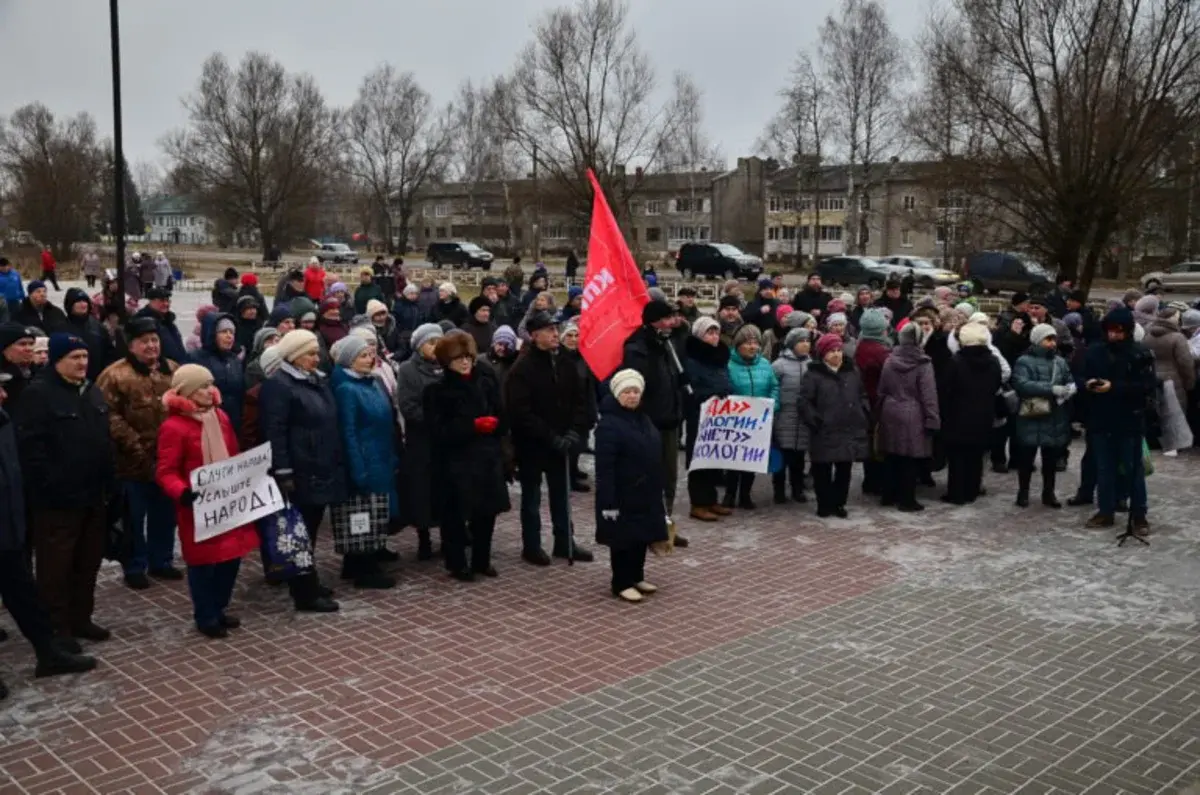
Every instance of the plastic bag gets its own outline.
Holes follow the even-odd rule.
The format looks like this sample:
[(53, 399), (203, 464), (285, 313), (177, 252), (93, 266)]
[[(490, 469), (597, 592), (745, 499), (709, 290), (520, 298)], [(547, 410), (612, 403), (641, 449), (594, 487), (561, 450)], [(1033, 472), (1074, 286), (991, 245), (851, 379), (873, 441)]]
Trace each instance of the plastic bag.
[(1179, 402), (1173, 383), (1169, 380), (1164, 380), (1159, 396), (1160, 436), (1161, 447), (1165, 451), (1186, 449), (1193, 445), (1193, 435), (1182, 407)]

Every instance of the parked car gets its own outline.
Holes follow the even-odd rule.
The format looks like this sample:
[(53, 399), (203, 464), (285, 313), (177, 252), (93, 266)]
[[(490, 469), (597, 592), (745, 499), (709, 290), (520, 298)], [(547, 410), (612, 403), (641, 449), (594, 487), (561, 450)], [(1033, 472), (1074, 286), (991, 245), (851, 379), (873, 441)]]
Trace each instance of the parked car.
[(1164, 271), (1156, 271), (1145, 274), (1142, 278), (1143, 289), (1147, 291), (1160, 290), (1168, 292), (1174, 290), (1195, 290), (1200, 289), (1200, 262), (1184, 262), (1172, 266)]
[(705, 242), (683, 243), (678, 252), (676, 259), (676, 268), (686, 281), (698, 276), (709, 277), (721, 277), (728, 280), (738, 278), (755, 280), (761, 275), (763, 268), (762, 258), (743, 252), (737, 247), (727, 243)]
[(825, 285), (840, 285), (850, 287), (866, 284), (874, 289), (882, 288), (893, 268), (889, 266), (884, 266), (872, 258), (846, 255), (839, 255), (824, 260), (817, 265), (816, 271)]
[(940, 286), (952, 285), (960, 281), (961, 277), (952, 270), (941, 268), (924, 258), (902, 255), (894, 255), (877, 260), (880, 265), (891, 269), (902, 277), (912, 271), (915, 284), (920, 287), (930, 289)]
[(1045, 292), (1054, 286), (1054, 276), (1038, 263), (1019, 254), (997, 251), (983, 251), (967, 256), (964, 271), (964, 278), (972, 283), (975, 294), (1005, 291), (1035, 293)]
[(447, 266), (451, 268), (464, 268), (468, 269), (478, 267), (484, 270), (490, 270), (495, 256), (490, 252), (473, 243), (462, 241), (436, 242), (428, 244), (426, 254), (426, 261), (435, 266)]
[(359, 258), (356, 252), (344, 243), (321, 243), (317, 241), (312, 241), (316, 248), (312, 254), (322, 263), (331, 262), (335, 264), (347, 263), (352, 264), (358, 264)]

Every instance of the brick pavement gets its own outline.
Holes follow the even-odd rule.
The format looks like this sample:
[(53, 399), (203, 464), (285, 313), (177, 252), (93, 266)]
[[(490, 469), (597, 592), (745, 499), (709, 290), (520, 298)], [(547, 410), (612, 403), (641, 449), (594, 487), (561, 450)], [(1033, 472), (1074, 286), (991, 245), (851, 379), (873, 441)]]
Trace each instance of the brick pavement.
[[(259, 582), (257, 562), (247, 561), (234, 604), (246, 623), (229, 641), (209, 642), (190, 630), (188, 600), (182, 583), (131, 593), (106, 570), (97, 615), (117, 636), (96, 648), (102, 668), (75, 679), (31, 680), (31, 657), (20, 638), (0, 645), (0, 673), (15, 691), (0, 711), (0, 792), (426, 793), (995, 792), (1177, 793), (1200, 781), (1199, 531), (1193, 521), (1197, 457), (1161, 462), (1152, 482), (1153, 547), (1115, 550), (1108, 533), (1082, 530), (1083, 512), (1012, 508), (1013, 478), (990, 477), (993, 495), (974, 508), (952, 508), (929, 497), (924, 515), (901, 515), (853, 505), (851, 520), (817, 522), (810, 506), (763, 507), (734, 524), (686, 528), (694, 547), (649, 568), (663, 591), (639, 607), (620, 604), (608, 597), (606, 563), (537, 570), (519, 563), (515, 516), (505, 516), (498, 528), (498, 580), (455, 584), (430, 565), (406, 564), (399, 589), (359, 595), (341, 587), (343, 612), (335, 616), (294, 616), (283, 593)], [(591, 537), (590, 501), (575, 498), (579, 538)], [(769, 489), (761, 477), (756, 493), (764, 503)], [(321, 551), (333, 578), (332, 555)]]

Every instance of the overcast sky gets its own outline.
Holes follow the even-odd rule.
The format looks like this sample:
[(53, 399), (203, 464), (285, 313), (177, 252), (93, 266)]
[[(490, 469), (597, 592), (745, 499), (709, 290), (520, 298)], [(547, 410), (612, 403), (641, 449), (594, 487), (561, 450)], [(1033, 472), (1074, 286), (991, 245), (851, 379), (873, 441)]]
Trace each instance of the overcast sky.
[[(125, 151), (130, 160), (163, 161), (157, 141), (164, 132), (184, 122), (179, 98), (195, 86), (203, 60), (215, 50), (236, 61), (248, 50), (265, 50), (290, 69), (311, 72), (331, 105), (349, 105), (364, 74), (382, 61), (415, 72), (421, 84), (441, 102), (451, 99), (457, 85), (468, 77), (480, 81), (509, 70), (543, 12), (568, 0), (209, 0), (121, 0)], [(675, 70), (689, 71), (705, 94), (706, 129), (730, 161), (749, 151), (778, 103), (777, 95), (797, 51), (815, 42), (816, 28), (838, 0), (781, 3), (777, 0), (632, 0), (632, 18), (642, 45), (650, 54), (664, 88)], [(111, 135), (112, 111), (108, 3), (101, 0), (0, 0), (0, 116), (30, 101), (41, 101), (57, 114), (92, 113), (105, 136)], [(901, 37), (916, 33), (924, 17), (925, 0), (883, 0)]]

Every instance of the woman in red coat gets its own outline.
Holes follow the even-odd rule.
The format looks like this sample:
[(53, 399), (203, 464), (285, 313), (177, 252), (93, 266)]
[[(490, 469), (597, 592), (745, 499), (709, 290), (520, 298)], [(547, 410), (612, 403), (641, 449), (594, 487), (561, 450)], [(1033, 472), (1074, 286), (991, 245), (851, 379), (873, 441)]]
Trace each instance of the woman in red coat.
[(198, 630), (210, 638), (226, 637), (228, 629), (238, 628), (240, 621), (225, 612), (231, 598), (242, 557), (259, 546), (257, 532), (251, 524), (238, 527), (206, 540), (196, 541), (192, 506), (197, 496), (190, 487), (190, 473), (199, 467), (226, 459), (239, 452), (235, 433), (226, 414), (220, 408), (220, 394), (213, 386), (213, 375), (203, 366), (188, 364), (178, 368), (173, 375), (171, 388), (162, 398), (169, 415), (159, 429), (156, 479), (163, 492), (177, 504), (179, 536)]

